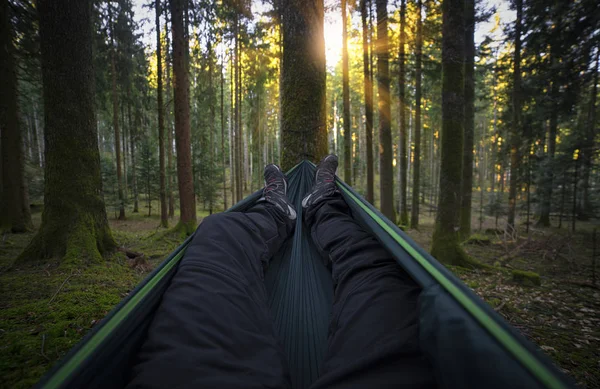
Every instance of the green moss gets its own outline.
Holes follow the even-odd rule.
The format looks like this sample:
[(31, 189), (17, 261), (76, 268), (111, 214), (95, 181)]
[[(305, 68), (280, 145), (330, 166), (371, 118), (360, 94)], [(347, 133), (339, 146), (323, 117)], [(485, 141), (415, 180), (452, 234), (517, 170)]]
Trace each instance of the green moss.
[(90, 262), (94, 263), (98, 263), (102, 261), (102, 257), (98, 248), (94, 224), (90, 217), (81, 219), (67, 236), (66, 251), (61, 263), (67, 266)]
[(475, 281), (468, 281), (466, 284), (472, 289), (476, 289), (480, 286), (479, 282)]
[(447, 265), (469, 268), (486, 268), (490, 265), (486, 265), (476, 260), (467, 254), (459, 244), (456, 233), (451, 235), (441, 236), (441, 234), (436, 234), (437, 230), (434, 234), (431, 252), (432, 255), (441, 262)]
[(181, 221), (179, 221), (175, 227), (171, 230), (170, 229), (170, 233), (180, 237), (182, 239), (184, 239), (194, 233), (197, 227), (197, 223), (195, 221), (191, 221), (186, 223)]
[(478, 233), (472, 235), (465, 241), (465, 245), (466, 244), (488, 245), (491, 244), (491, 240), (488, 236), (481, 234), (476, 234)]
[(518, 270), (512, 270), (512, 280), (517, 283), (524, 286), (541, 286), (541, 280), (539, 274), (533, 272)]

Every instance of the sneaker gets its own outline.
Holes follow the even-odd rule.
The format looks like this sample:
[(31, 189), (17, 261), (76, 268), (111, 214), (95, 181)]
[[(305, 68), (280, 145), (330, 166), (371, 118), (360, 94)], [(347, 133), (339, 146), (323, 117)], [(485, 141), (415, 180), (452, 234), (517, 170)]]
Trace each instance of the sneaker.
[(263, 197), (258, 201), (266, 201), (273, 205), (284, 213), (290, 220), (295, 220), (297, 216), (294, 208), (287, 197), (287, 179), (279, 167), (274, 164), (268, 164), (264, 170), (264, 178), (265, 186), (263, 190)]
[(339, 192), (335, 182), (335, 173), (338, 166), (338, 158), (336, 155), (330, 154), (321, 161), (317, 167), (315, 178), (315, 182), (310, 193), (303, 198), (302, 205), (303, 208), (307, 208), (315, 204), (323, 199), (331, 196)]

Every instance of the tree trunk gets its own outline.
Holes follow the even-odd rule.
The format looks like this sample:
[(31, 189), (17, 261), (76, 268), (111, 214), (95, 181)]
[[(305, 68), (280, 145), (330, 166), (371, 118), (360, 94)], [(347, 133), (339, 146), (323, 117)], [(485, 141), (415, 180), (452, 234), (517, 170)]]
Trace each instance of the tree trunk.
[(223, 188), (223, 209), (224, 211), (228, 209), (227, 192), (226, 159), (225, 148), (225, 136), (224, 95), (224, 73), (225, 69), (224, 62), (224, 57), (222, 60), (220, 71), (220, 110), (221, 132), (221, 156), (222, 160)]
[(137, 179), (137, 172), (135, 150), (135, 141), (137, 138), (137, 132), (141, 124), (141, 118), (140, 114), (137, 109), (135, 115), (135, 124), (131, 127), (130, 132), (130, 145), (132, 164), (131, 168), (132, 172), (132, 184), (134, 205), (133, 209), (133, 213), (139, 213), (139, 198)]
[(520, 157), (519, 152), (521, 128), (521, 72), (520, 68), (521, 56), (521, 40), (522, 18), (523, 0), (515, 0), (517, 15), (515, 23), (515, 44), (513, 66), (513, 108), (512, 117), (513, 121), (511, 129), (510, 150), (510, 174), (509, 191), (508, 228), (511, 232), (515, 227), (517, 187), (518, 183), (518, 174), (520, 167)]
[(161, 4), (160, 0), (156, 0), (155, 5), (155, 21), (157, 45), (156, 53), (157, 57), (157, 104), (159, 151), (159, 182), (160, 214), (161, 220), (160, 225), (166, 229), (168, 226), (168, 208), (166, 192), (165, 152), (165, 136), (164, 115), (163, 88), (162, 84), (163, 80), (162, 63), (162, 48), (160, 36), (160, 26)]
[[(209, 67), (208, 65), (210, 100), (209, 105), (210, 117), (209, 132), (210, 130), (209, 141), (209, 180), (209, 184), (211, 187), (215, 184), (213, 176), (214, 170), (214, 143), (215, 121), (216, 117), (215, 112), (215, 95), (213, 85), (213, 55), (212, 46), (209, 40), (208, 45), (208, 53)], [(212, 215), (213, 211), (213, 196), (215, 192), (212, 188), (209, 194), (209, 214)]]
[(364, 84), (365, 106), (366, 128), (366, 169), (367, 191), (366, 200), (373, 204), (374, 200), (373, 143), (373, 88), (372, 81), (370, 76), (371, 72), (370, 70), (371, 64), (369, 52), (369, 42), (371, 39), (369, 32), (367, 21), (367, 7), (366, 2), (369, 0), (360, 0), (360, 5), (362, 25), (363, 55), (363, 68)]
[(32, 157), (31, 162), (36, 166), (40, 166), (40, 153), (38, 133), (37, 125), (37, 121), (35, 118), (35, 103), (32, 102), (32, 111), (29, 117), (30, 121), (30, 125), (32, 137), (32, 146), (31, 144)]
[(380, 208), (383, 214), (394, 223), (396, 218), (394, 209), (393, 170), (392, 161), (393, 157), (392, 148), (391, 126), (390, 122), (391, 118), (390, 95), (389, 60), (389, 51), (387, 27), (388, 23), (387, 8), (387, 0), (376, 0), (377, 24), (377, 40), (376, 45), (377, 65), (378, 103), (379, 121), (380, 191), (381, 201)]
[(230, 174), (232, 205), (238, 201), (237, 194), (237, 184), (235, 178), (236, 163), (235, 152), (236, 147), (234, 130), (235, 131), (236, 116), (234, 107), (235, 103), (234, 98), (234, 87), (235, 83), (234, 68), (234, 57), (235, 53), (232, 53), (230, 60), (230, 112), (229, 135), (229, 152)]
[(582, 186), (581, 205), (579, 213), (580, 220), (588, 220), (593, 214), (592, 204), (590, 200), (590, 177), (592, 169), (592, 161), (594, 150), (594, 145), (596, 121), (596, 102), (598, 90), (597, 91), (600, 60), (600, 47), (597, 48), (595, 63), (589, 109), (588, 113), (587, 128), (585, 135), (584, 147), (582, 149)]
[(102, 183), (95, 114), (95, 95), (92, 53), (92, 11), (91, 2), (75, 2), (67, 0), (39, 0), (38, 5), (40, 19), (41, 57), (45, 120), (45, 148), (46, 152), (44, 202), (41, 228), (18, 260), (34, 260), (42, 258), (61, 258), (64, 263), (79, 264), (83, 261), (100, 261), (102, 254), (116, 247), (108, 225), (102, 192)]
[[(374, 57), (375, 49), (375, 39), (373, 39), (375, 29), (374, 26), (374, 19), (373, 0), (368, 0), (369, 16), (370, 56), (369, 54), (370, 72), (369, 78), (371, 86), (371, 90), (372, 94), (375, 86), (375, 81), (374, 83), (375, 75)], [(379, 139), (379, 132), (378, 127), (379, 125), (377, 117), (373, 116), (373, 139)], [(374, 176), (380, 173), (379, 169), (380, 165), (378, 160), (376, 164), (374, 160)], [(378, 153), (379, 146), (378, 142), (374, 142), (373, 147), (373, 154)]]
[(463, 155), (464, 111), (464, 68), (465, 39), (464, 0), (444, 0), (442, 4), (443, 20), (442, 33), (442, 130), (438, 209), (432, 243), (432, 255), (445, 264), (463, 266), (467, 264), (467, 257), (460, 247), (458, 234), (461, 184)]
[(190, 124), (189, 84), (187, 62), (187, 53), (186, 34), (184, 28), (184, 20), (185, 0), (170, 0), (172, 27), (173, 53), (173, 74), (175, 123), (177, 158), (177, 170), (180, 206), (180, 219), (178, 229), (188, 234), (193, 233), (196, 227), (196, 210), (192, 170), (192, 165), (190, 141), (191, 137)]
[(9, 12), (10, 5), (8, 0), (0, 0), (0, 115), (2, 172), (2, 190), (0, 202), (0, 228), (9, 230), (16, 233), (25, 232), (34, 228), (31, 219), (28, 193), (24, 173), (25, 160), (19, 113), (18, 86), (13, 41), (13, 35)]
[(475, 28), (475, 0), (465, 0), (465, 61), (464, 84), (464, 124), (463, 155), (461, 199), (460, 214), (460, 235), (465, 238), (469, 236), (471, 232), (472, 198), (473, 174), (474, 125), (475, 113), (474, 103), (475, 99), (474, 59), (475, 55), (475, 44), (474, 40)]
[(400, 33), (399, 56), (399, 75), (398, 79), (399, 97), (399, 135), (398, 139), (399, 179), (399, 199), (400, 223), (403, 225), (408, 225), (407, 193), (407, 177), (408, 167), (407, 144), (407, 117), (408, 113), (406, 99), (406, 76), (405, 72), (406, 64), (405, 46), (406, 42), (406, 37), (405, 33), (406, 25), (406, 0), (402, 0), (400, 11)]
[[(173, 179), (173, 131), (171, 119), (171, 107), (172, 103), (171, 92), (171, 72), (170, 63), (171, 65), (170, 48), (169, 36), (168, 32), (165, 36), (165, 52), (166, 74), (166, 83), (165, 94), (166, 98), (165, 113), (166, 128), (167, 134), (167, 154), (166, 152), (167, 160), (167, 186), (168, 208), (169, 219), (174, 217), (174, 201), (173, 186), (174, 188)], [(165, 31), (169, 31), (167, 23), (165, 23)]]
[(412, 209), (411, 218), (411, 228), (418, 229), (419, 221), (419, 195), (421, 190), (420, 185), (420, 180), (421, 170), (420, 166), (421, 144), (421, 102), (422, 88), (421, 84), (422, 42), (422, 4), (421, 0), (417, 0), (417, 19), (415, 71), (416, 84), (415, 88), (415, 124), (414, 128), (415, 138), (414, 142), (415, 146), (414, 150), (413, 165)]
[(575, 168), (574, 166), (573, 188), (572, 211), (572, 226), (571, 231), (574, 233), (576, 229), (577, 211), (577, 194), (578, 172), (579, 166), (578, 161), (578, 157), (576, 154), (574, 157), (574, 162)]
[[(126, 125), (125, 116), (125, 104), (121, 100), (121, 129), (122, 127), (121, 135), (122, 155), (123, 177), (124, 184), (123, 185), (123, 193), (124, 205), (127, 200), (128, 196), (127, 189), (128, 191), (128, 185), (127, 162), (127, 145), (126, 138), (128, 126)], [(129, 96), (126, 97), (129, 98)]]
[(551, 101), (553, 105), (550, 114), (548, 133), (548, 151), (545, 158), (544, 175), (544, 180), (542, 184), (542, 200), (540, 206), (540, 213), (539, 218), (536, 224), (540, 226), (549, 227), (550, 225), (550, 216), (553, 185), (553, 168), (556, 145), (556, 138), (558, 126), (558, 108), (555, 103), (558, 101), (559, 87), (557, 82), (553, 80), (551, 88)]
[(119, 220), (125, 220), (124, 196), (123, 191), (123, 182), (121, 162), (121, 138), (119, 124), (117, 87), (116, 60), (116, 51), (114, 39), (115, 34), (114, 29), (114, 24), (112, 14), (112, 4), (108, 2), (109, 24), (110, 35), (111, 71), (112, 95), (113, 121), (115, 144), (116, 167), (117, 171), (118, 196), (119, 202)]
[(324, 7), (323, 0), (283, 0), (283, 54), (281, 92), (281, 167), (285, 172), (303, 159), (318, 161), (327, 154), (326, 105), (326, 69), (323, 25), (324, 21)]
[(235, 27), (235, 37), (236, 41), (235, 48), (236, 49), (234, 66), (235, 76), (235, 129), (234, 133), (235, 137), (235, 155), (236, 167), (235, 172), (236, 176), (236, 201), (241, 201), (243, 197), (243, 161), (242, 157), (243, 153), (242, 148), (242, 137), (241, 104), (241, 64), (240, 58), (241, 54), (239, 32), (239, 20), (236, 16)]
[(347, 29), (346, 0), (341, 0), (342, 24), (342, 39), (343, 43), (342, 54), (342, 68), (343, 90), (342, 94), (343, 100), (343, 116), (344, 138), (344, 180), (348, 185), (352, 185), (352, 145), (350, 116), (349, 77), (349, 72), (347, 38)]

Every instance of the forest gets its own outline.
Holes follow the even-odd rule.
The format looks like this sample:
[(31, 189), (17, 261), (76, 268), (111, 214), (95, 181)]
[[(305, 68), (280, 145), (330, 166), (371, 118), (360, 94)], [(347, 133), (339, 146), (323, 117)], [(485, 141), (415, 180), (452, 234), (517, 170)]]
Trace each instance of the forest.
[(600, 117), (599, 113), (600, 9), (596, 0), (121, 0), (0, 0), (0, 388), (30, 388), (200, 224), (204, 217), (224, 211), (263, 187), (263, 167), (274, 162), (286, 172), (304, 159), (316, 163), (329, 152), (339, 155), (338, 176), (455, 274), (526, 337), (541, 348), (582, 388), (600, 388), (600, 205)]

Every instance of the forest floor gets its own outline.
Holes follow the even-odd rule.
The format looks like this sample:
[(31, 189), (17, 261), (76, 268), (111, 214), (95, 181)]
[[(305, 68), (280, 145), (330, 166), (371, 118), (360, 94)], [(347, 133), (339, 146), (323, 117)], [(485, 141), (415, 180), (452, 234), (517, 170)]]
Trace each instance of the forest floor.
[[(75, 268), (66, 268), (55, 263), (15, 265), (14, 260), (34, 234), (6, 234), (0, 238), (0, 388), (26, 388), (31, 386), (144, 278), (169, 253), (181, 243), (181, 239), (158, 228), (159, 218), (130, 214), (127, 221), (109, 220), (119, 247), (144, 254), (149, 266), (130, 266), (123, 252), (116, 252), (104, 263)], [(577, 234), (570, 233), (567, 229), (531, 227), (528, 235), (520, 226), (518, 238), (506, 236), (494, 227), (494, 218), (486, 217), (481, 230), (464, 247), (469, 254), (480, 261), (501, 268), (480, 270), (452, 269), (463, 281), (522, 333), (542, 348), (568, 374), (583, 388), (600, 388), (600, 289), (592, 285), (592, 224), (579, 223)], [(426, 249), (430, 246), (434, 220), (425, 211), (422, 216), (421, 229), (407, 231), (412, 238)], [(514, 268), (540, 273), (542, 285), (524, 286), (514, 282), (511, 272)], [(41, 215), (34, 214), (34, 224), (39, 225)], [(476, 229), (480, 222), (474, 218), (473, 225)]]

